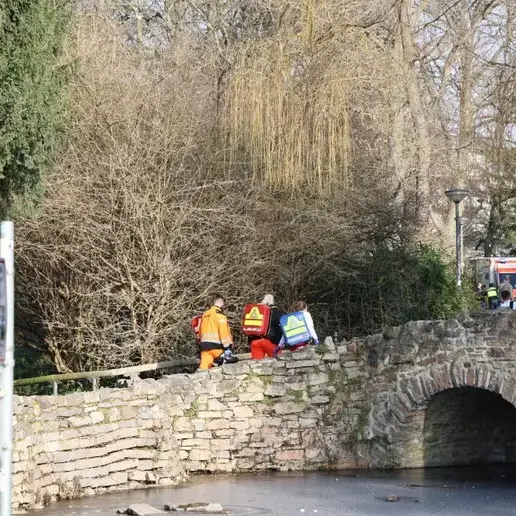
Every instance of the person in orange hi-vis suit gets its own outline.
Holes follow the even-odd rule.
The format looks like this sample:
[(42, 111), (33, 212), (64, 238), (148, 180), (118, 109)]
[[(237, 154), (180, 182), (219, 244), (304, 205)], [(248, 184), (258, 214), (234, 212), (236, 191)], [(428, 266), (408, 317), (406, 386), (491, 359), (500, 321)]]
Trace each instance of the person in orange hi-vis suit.
[(230, 328), (226, 317), (223, 312), (224, 300), (221, 295), (214, 296), (212, 307), (202, 315), (199, 332), (201, 360), (199, 370), (207, 370), (213, 367), (214, 362), (222, 357), (222, 355), (231, 356), (231, 347), (233, 344), (233, 340)]

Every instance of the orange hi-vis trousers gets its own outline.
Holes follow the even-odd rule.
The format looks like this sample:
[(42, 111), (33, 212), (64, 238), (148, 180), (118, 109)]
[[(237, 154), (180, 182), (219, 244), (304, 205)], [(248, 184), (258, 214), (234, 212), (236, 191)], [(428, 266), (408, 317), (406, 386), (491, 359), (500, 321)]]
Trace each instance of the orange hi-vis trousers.
[(224, 353), (224, 349), (212, 349), (214, 350), (201, 351), (201, 359), (199, 369), (202, 370), (207, 370), (214, 366), (214, 360)]
[(252, 341), (250, 346), (251, 350), (251, 359), (262, 359), (266, 357), (264, 356), (272, 357), (276, 346), (273, 342), (265, 338), (260, 338)]

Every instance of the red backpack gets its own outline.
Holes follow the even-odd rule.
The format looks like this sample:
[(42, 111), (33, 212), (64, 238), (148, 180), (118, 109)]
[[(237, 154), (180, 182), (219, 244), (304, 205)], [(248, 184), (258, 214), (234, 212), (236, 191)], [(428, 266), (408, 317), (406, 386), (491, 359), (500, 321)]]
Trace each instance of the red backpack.
[(241, 329), (242, 333), (247, 336), (264, 337), (268, 335), (270, 322), (271, 310), (270, 306), (262, 304), (249, 304), (245, 306), (242, 320)]
[(200, 341), (200, 329), (202, 317), (202, 313), (198, 315), (194, 316), (191, 321), (191, 326), (194, 332), (196, 341), (198, 344)]

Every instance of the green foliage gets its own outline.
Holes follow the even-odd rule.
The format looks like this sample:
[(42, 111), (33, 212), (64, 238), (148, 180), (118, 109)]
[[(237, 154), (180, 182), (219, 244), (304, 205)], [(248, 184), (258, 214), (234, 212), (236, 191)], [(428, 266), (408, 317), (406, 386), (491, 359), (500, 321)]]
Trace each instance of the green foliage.
[[(24, 345), (15, 344), (15, 360), (14, 379), (37, 377), (57, 373), (55, 367), (51, 361), (49, 356), (38, 351), (31, 347)], [(15, 387), (15, 393), (19, 395), (47, 395), (52, 394), (52, 384), (50, 383), (21, 386)]]
[(428, 246), (421, 246), (416, 256), (418, 264), (418, 276), (423, 286), (424, 295), (423, 300), (422, 314), (434, 319), (442, 319), (454, 316), (463, 306), (463, 300), (461, 294), (456, 285), (456, 278), (453, 273), (450, 266), (445, 264), (439, 252)]
[(192, 402), (190, 408), (185, 411), (185, 416), (191, 418), (196, 418), (198, 414), (199, 410), (198, 402), (197, 399), (193, 401)]
[(63, 123), (66, 106), (65, 98), (67, 71), (61, 61), (69, 15), (64, 3), (59, 0), (4, 0), (0, 6), (0, 121), (0, 198), (4, 212), (10, 206), (14, 194), (22, 194), (38, 185), (42, 172), (49, 162), (63, 135)]
[(391, 246), (381, 245), (372, 251), (365, 251), (345, 261), (339, 276), (325, 276), (324, 266), (314, 282), (318, 285), (318, 299), (313, 299), (313, 309), (316, 323), (324, 328), (323, 334), (333, 334), (336, 328), (347, 337), (374, 333), (380, 331), (383, 327), (402, 324), (410, 320), (440, 319), (453, 316), (466, 305), (461, 293), (457, 288), (452, 267), (445, 262), (439, 252), (428, 246), (421, 246), (415, 250), (407, 245)]
[(15, 345), (15, 379), (36, 377), (45, 375), (56, 374), (57, 372), (49, 357), (30, 347), (23, 345)]

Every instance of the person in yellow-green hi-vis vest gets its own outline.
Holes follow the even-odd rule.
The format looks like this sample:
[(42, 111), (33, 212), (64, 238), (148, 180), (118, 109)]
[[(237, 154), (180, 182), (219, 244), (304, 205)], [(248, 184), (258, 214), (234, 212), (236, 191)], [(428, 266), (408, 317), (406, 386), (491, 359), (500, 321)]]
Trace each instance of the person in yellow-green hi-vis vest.
[[(311, 315), (308, 311), (307, 305), (305, 301), (300, 300), (293, 303), (292, 308), (293, 314), (289, 314), (283, 317), (290, 317), (295, 316), (296, 313), (302, 313), (302, 324), (300, 324), (300, 330), (303, 326), (303, 333), (308, 337), (302, 342), (297, 343), (294, 345), (287, 345), (287, 340), (284, 334), (274, 352), (274, 356), (277, 356), (280, 351), (284, 348), (286, 348), (292, 352), (309, 344), (319, 345), (319, 339), (315, 330), (313, 320)], [(292, 328), (295, 334), (296, 328)]]
[(488, 305), (491, 310), (498, 308), (499, 304), (498, 294), (496, 289), (493, 283), (490, 283), (488, 288), (485, 293), (487, 300)]

